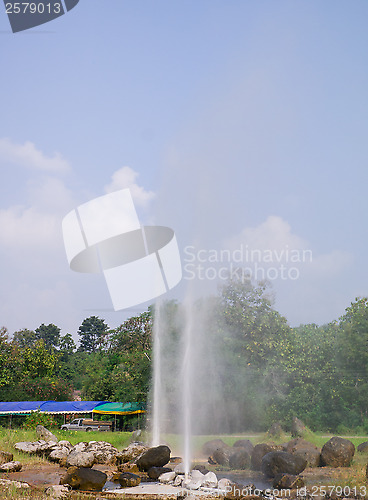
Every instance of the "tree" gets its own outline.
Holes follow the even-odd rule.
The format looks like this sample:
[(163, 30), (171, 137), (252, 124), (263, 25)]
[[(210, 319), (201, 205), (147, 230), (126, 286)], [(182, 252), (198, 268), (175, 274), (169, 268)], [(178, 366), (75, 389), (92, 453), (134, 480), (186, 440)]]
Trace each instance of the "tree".
[(59, 348), (61, 352), (62, 352), (64, 356), (69, 356), (73, 353), (76, 348), (76, 345), (70, 333), (66, 334), (60, 338)]
[(47, 348), (54, 348), (58, 347), (60, 340), (60, 328), (53, 324), (46, 325), (42, 323), (35, 331), (36, 336), (36, 340), (43, 340)]
[(37, 336), (35, 332), (31, 330), (27, 329), (21, 329), (21, 330), (14, 332), (12, 341), (17, 344), (20, 348), (32, 347), (36, 341), (37, 340)]
[(92, 316), (85, 319), (79, 328), (78, 333), (80, 337), (80, 342), (79, 351), (91, 352), (95, 352), (101, 350), (105, 347), (108, 327), (104, 320), (96, 316)]

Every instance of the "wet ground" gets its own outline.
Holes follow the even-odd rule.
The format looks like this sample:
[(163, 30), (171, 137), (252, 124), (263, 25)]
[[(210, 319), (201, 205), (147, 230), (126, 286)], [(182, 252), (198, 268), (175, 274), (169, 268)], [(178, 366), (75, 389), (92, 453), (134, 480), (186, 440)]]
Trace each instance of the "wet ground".
[[(56, 464), (46, 463), (34, 465), (24, 465), (22, 471), (15, 473), (2, 474), (1, 477), (3, 478), (26, 482), (32, 486), (43, 489), (50, 485), (54, 485), (59, 484), (61, 478), (67, 470)], [(175, 498), (181, 488), (177, 488), (167, 485), (162, 485), (158, 483), (141, 483), (138, 487), (121, 489), (118, 483), (107, 481), (104, 491), (113, 492), (117, 494), (124, 493), (127, 498), (158, 498), (162, 496), (167, 498), (171, 497)], [(272, 481), (266, 479), (262, 473), (248, 470), (244, 471), (215, 471), (218, 479), (227, 478), (241, 485), (245, 486), (252, 484), (258, 489), (266, 490), (272, 488)], [(324, 467), (320, 468), (306, 469), (302, 474), (308, 486), (324, 484), (334, 484), (333, 480), (340, 470)], [(99, 465), (95, 465), (94, 468), (106, 473), (109, 479), (116, 470), (115, 466)], [(202, 496), (206, 496), (205, 491)]]

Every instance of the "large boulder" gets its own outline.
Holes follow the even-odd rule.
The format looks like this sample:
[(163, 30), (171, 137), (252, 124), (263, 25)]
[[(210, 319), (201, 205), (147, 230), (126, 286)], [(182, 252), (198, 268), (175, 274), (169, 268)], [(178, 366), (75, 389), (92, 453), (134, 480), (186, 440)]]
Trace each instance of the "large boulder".
[(321, 452), (321, 464), (326, 466), (333, 467), (348, 467), (352, 460), (355, 453), (355, 447), (353, 443), (349, 440), (339, 437), (332, 437), (328, 442), (323, 445)]
[(9, 452), (4, 451), (0, 451), (0, 464), (1, 464), (13, 461), (13, 454)]
[(273, 478), (279, 473), (284, 473), (293, 475), (297, 475), (301, 473), (305, 468), (307, 464), (306, 460), (301, 457), (286, 452), (280, 451), (274, 451), (268, 453), (262, 458), (261, 469), (264, 474), (268, 477)]
[(292, 437), (304, 437), (305, 433), (306, 433), (307, 429), (305, 425), (301, 420), (296, 417), (293, 417), (291, 427), (291, 433)]
[(122, 488), (134, 487), (139, 485), (141, 481), (141, 477), (137, 475), (132, 473), (126, 472), (124, 472), (119, 475), (118, 480)]
[(202, 449), (203, 454), (207, 457), (212, 456), (215, 450), (224, 446), (227, 446), (222, 439), (215, 439), (213, 440), (207, 441), (207, 442), (203, 444)]
[(131, 443), (128, 447), (122, 450), (117, 456), (117, 463), (124, 463), (131, 462), (137, 459), (146, 452), (149, 448), (141, 443)]
[(307, 467), (320, 467), (320, 460), (321, 450), (311, 443), (301, 438), (297, 438), (290, 441), (284, 445), (284, 451), (297, 455), (307, 460)]
[(250, 467), (251, 459), (251, 457), (249, 453), (245, 448), (240, 447), (235, 449), (236, 450), (232, 452), (229, 457), (229, 465), (231, 469), (241, 470), (246, 469)]
[(0, 472), (19, 472), (22, 468), (22, 464), (18, 461), (13, 461), (0, 465)]
[(56, 443), (58, 442), (58, 438), (50, 431), (48, 429), (41, 425), (37, 425), (36, 429), (36, 433), (39, 440), (43, 440), (47, 442), (51, 441)]
[(358, 452), (363, 453), (368, 453), (368, 441), (364, 442), (358, 445), (357, 450)]
[(140, 471), (148, 471), (152, 467), (161, 467), (165, 465), (170, 461), (170, 457), (171, 451), (169, 447), (165, 445), (161, 445), (159, 446), (150, 448), (139, 457), (136, 461), (136, 463)]
[(231, 454), (236, 453), (236, 449), (235, 452), (234, 452), (234, 448), (224, 444), (224, 445), (216, 449), (212, 454), (210, 458), (211, 458), (213, 462), (223, 466), (229, 466), (229, 461)]
[(262, 470), (261, 469), (261, 465), (263, 456), (264, 456), (268, 453), (274, 450), (273, 446), (266, 443), (261, 443), (254, 446), (251, 456), (251, 468), (256, 471)]
[(246, 439), (242, 439), (237, 441), (233, 444), (233, 447), (238, 448), (244, 448), (251, 456), (254, 446), (250, 440)]
[(73, 490), (78, 490), (101, 491), (107, 479), (107, 475), (104, 473), (95, 469), (79, 467), (70, 467), (67, 471), (65, 475), (60, 479), (60, 485), (70, 485)]

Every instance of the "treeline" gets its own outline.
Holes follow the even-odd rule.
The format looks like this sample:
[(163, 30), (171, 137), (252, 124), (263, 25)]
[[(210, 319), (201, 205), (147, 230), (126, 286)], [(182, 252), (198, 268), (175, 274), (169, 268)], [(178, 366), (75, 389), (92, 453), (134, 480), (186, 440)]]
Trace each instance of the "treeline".
[[(237, 432), (247, 430), (266, 430), (274, 421), (281, 421), (287, 428), (293, 416), (298, 416), (313, 430), (343, 432), (348, 428), (368, 433), (368, 298), (356, 299), (338, 320), (322, 326), (311, 324), (291, 328), (284, 317), (273, 308), (266, 283), (253, 285), (250, 281), (229, 281), (216, 296), (195, 303), (195, 320), (199, 335), (193, 339), (199, 349), (205, 345), (207, 350), (202, 355), (204, 371), (198, 375), (196, 387), (204, 386), (211, 395), (211, 412), (201, 430), (208, 432)], [(116, 329), (110, 329), (103, 319), (93, 316), (85, 319), (78, 330), (79, 342), (78, 349), (70, 333), (60, 336), (60, 329), (55, 325), (42, 325), (34, 331), (21, 330), (10, 336), (5, 327), (0, 330), (0, 401), (27, 400), (71, 400), (73, 391), (79, 390), (83, 399), (118, 401), (146, 401), (150, 399), (153, 323), (156, 312), (152, 306), (147, 311), (126, 321)], [(159, 328), (164, 320), (167, 346), (166, 355), (180, 360), (185, 324), (182, 305), (170, 300), (161, 306)], [(214, 355), (214, 372), (208, 373), (206, 361)], [(198, 415), (205, 412), (205, 405), (197, 401)], [(168, 384), (174, 384), (176, 374), (170, 374)], [(176, 392), (174, 385), (168, 391)]]

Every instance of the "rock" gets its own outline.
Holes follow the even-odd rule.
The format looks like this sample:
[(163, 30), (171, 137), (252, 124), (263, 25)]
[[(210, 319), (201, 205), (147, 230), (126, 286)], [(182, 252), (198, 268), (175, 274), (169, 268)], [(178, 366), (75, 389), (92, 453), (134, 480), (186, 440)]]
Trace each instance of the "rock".
[(227, 446), (222, 439), (215, 439), (207, 442), (202, 446), (202, 451), (205, 456), (212, 456), (215, 450), (224, 446)]
[(308, 442), (301, 438), (297, 438), (290, 441), (284, 445), (284, 451), (300, 456), (307, 460), (307, 467), (320, 467), (320, 458), (321, 450), (312, 443)]
[(217, 486), (219, 491), (224, 491), (232, 485), (232, 481), (230, 479), (226, 478), (221, 478), (223, 479), (218, 480), (218, 484)]
[(241, 439), (243, 440), (241, 440), (236, 441), (233, 445), (233, 447), (238, 448), (238, 447), (245, 448), (248, 452), (251, 456), (254, 446), (250, 440)]
[(55, 449), (48, 455), (48, 460), (52, 462), (60, 463), (65, 461), (65, 464), (70, 451), (68, 448), (64, 447), (59, 447)]
[(79, 452), (75, 450), (71, 451), (67, 457), (66, 462), (66, 466), (68, 467), (72, 467), (89, 468), (93, 466), (95, 462), (95, 457), (93, 453), (91, 452)]
[(128, 472), (122, 472), (118, 478), (118, 482), (119, 482), (122, 488), (134, 487), (139, 485), (141, 481), (141, 479), (138, 475)]
[(175, 479), (174, 480), (173, 485), (178, 487), (182, 486), (182, 482), (185, 480), (185, 476), (180, 474), (181, 475), (176, 475)]
[(368, 441), (364, 442), (358, 445), (357, 450), (358, 452), (363, 453), (368, 453)]
[(288, 452), (289, 453), (293, 453), (298, 450), (301, 449), (311, 448), (312, 449), (318, 449), (314, 444), (301, 438), (296, 438), (284, 444), (284, 451)]
[(17, 481), (5, 479), (0, 479), (0, 489), (3, 488), (26, 489), (30, 487), (28, 483), (24, 482)]
[(273, 488), (276, 488), (280, 490), (283, 489), (293, 489), (300, 488), (305, 486), (305, 482), (301, 476), (288, 474), (279, 473), (274, 477), (273, 484)]
[(4, 463), (10, 462), (13, 461), (13, 454), (9, 452), (4, 451), (0, 451), (0, 465)]
[(249, 452), (244, 448), (240, 447), (238, 449), (229, 456), (229, 465), (231, 469), (242, 470), (250, 467), (251, 459)]
[(274, 437), (279, 437), (283, 434), (283, 430), (281, 424), (278, 422), (276, 422), (272, 424), (268, 432), (268, 435)]
[(273, 451), (273, 447), (270, 445), (266, 443), (261, 443), (254, 446), (251, 456), (251, 468), (256, 471), (262, 470), (261, 469), (261, 465), (263, 456), (272, 451)]
[(151, 467), (147, 472), (150, 479), (154, 480), (152, 481), (157, 481), (161, 475), (165, 473), (172, 472), (172, 469), (171, 469), (167, 467)]
[(140, 472), (137, 465), (135, 464), (127, 463), (123, 463), (125, 464), (121, 464), (117, 467), (118, 471), (123, 472), (130, 472), (136, 474), (137, 474)]
[(291, 435), (294, 437), (302, 437), (306, 434), (307, 429), (305, 425), (301, 420), (296, 417), (293, 417), (292, 421), (291, 430)]
[(192, 470), (199, 470), (203, 475), (204, 473), (204, 475), (208, 473), (210, 471), (206, 468), (207, 467), (201, 464), (198, 465), (194, 466)]
[(355, 453), (355, 448), (354, 444), (350, 441), (346, 439), (338, 437), (332, 437), (328, 442), (323, 445), (321, 452), (321, 464), (331, 467), (348, 467), (352, 460)]
[(218, 482), (216, 474), (213, 472), (207, 472), (204, 476), (202, 484), (202, 487), (211, 488), (217, 488), (218, 486)]
[(175, 466), (174, 471), (177, 475), (184, 475), (186, 471), (185, 470), (185, 466), (183, 462), (181, 462)]
[(149, 448), (141, 443), (131, 443), (128, 447), (121, 451), (117, 456), (117, 463), (122, 463), (131, 462), (139, 458), (142, 454), (146, 452)]
[(175, 472), (174, 471), (170, 471), (162, 474), (159, 477), (159, 482), (163, 484), (168, 484), (173, 482), (176, 476)]
[(171, 451), (169, 447), (165, 445), (161, 445), (159, 446), (150, 448), (139, 457), (136, 461), (136, 463), (140, 471), (146, 471), (155, 466), (160, 467), (164, 466), (169, 462), (170, 458)]
[(279, 473), (284, 473), (293, 475), (297, 475), (301, 473), (305, 468), (307, 464), (306, 460), (301, 457), (286, 452), (280, 451), (273, 451), (268, 453), (262, 458), (261, 469), (264, 474), (268, 477), (273, 478)]
[(69, 494), (70, 489), (69, 485), (54, 485), (47, 487), (45, 490), (45, 494), (53, 499), (66, 498), (70, 495)]
[(51, 452), (47, 457), (51, 462), (55, 462), (60, 464), (64, 461), (66, 465), (66, 461), (67, 457), (73, 448), (73, 447), (69, 441), (62, 440), (57, 443), (57, 445)]
[(94, 469), (81, 467), (70, 467), (67, 471), (65, 475), (60, 479), (60, 485), (65, 485), (69, 484), (73, 490), (80, 490), (101, 491), (107, 479), (107, 475), (100, 471)]
[(43, 455), (47, 455), (58, 445), (53, 441), (47, 442), (43, 440), (40, 440), (35, 442), (19, 442), (14, 445), (15, 449), (24, 453), (30, 454)]
[(182, 487), (192, 491), (199, 490), (202, 484), (201, 481), (196, 481), (192, 479), (193, 480), (187, 481), (189, 482), (183, 481), (182, 486), (184, 486)]
[(192, 480), (196, 481), (200, 481), (202, 485), (202, 483), (204, 480), (204, 474), (200, 471), (197, 469), (193, 469), (190, 474)]
[(142, 430), (141, 429), (137, 429), (139, 430), (136, 430), (132, 432), (132, 436), (131, 438), (132, 442), (137, 442), (140, 440), (137, 438), (140, 438), (142, 434)]
[(47, 442), (51, 441), (56, 443), (58, 442), (58, 438), (50, 431), (48, 429), (41, 425), (37, 425), (36, 429), (36, 433), (39, 440), (43, 440)]
[(119, 455), (119, 451), (114, 446), (107, 442), (103, 441), (91, 441), (88, 445), (85, 450), (86, 453), (91, 453), (94, 455), (96, 464), (106, 464), (113, 465), (117, 462), (117, 458)]
[(13, 461), (0, 465), (0, 472), (18, 472), (22, 469), (22, 465), (21, 462), (17, 461)]
[(230, 455), (234, 452), (234, 448), (231, 447), (225, 444), (220, 448), (217, 448), (213, 453), (211, 457), (215, 463), (225, 466), (229, 466), (229, 461)]

